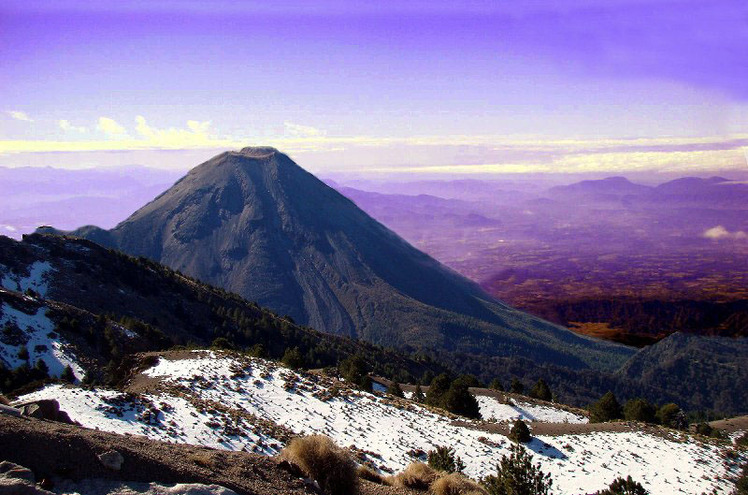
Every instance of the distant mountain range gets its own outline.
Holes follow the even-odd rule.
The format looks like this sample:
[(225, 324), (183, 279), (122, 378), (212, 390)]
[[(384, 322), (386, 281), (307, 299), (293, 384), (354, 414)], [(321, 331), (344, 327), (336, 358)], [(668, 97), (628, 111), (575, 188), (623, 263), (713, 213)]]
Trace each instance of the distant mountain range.
[(616, 369), (633, 351), (629, 348), (578, 336), (568, 330), (509, 307), (485, 294), (479, 287), (418, 250), (358, 208), (354, 203), (307, 172), (285, 155), (272, 148), (246, 148), (239, 152), (225, 152), (193, 169), (175, 185), (111, 230), (87, 226), (70, 233), (136, 256), (146, 257), (259, 303), (302, 324), (331, 333), (359, 338), (378, 344), (410, 349), (438, 349), (490, 356), (525, 357), (539, 363), (550, 363), (571, 368)]

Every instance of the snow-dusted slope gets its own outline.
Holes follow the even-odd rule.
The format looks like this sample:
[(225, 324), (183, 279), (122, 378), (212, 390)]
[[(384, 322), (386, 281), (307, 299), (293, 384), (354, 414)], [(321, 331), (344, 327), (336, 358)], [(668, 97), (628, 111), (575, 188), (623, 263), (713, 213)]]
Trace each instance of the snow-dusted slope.
[(54, 270), (49, 262), (36, 261), (27, 267), (29, 275), (25, 276), (10, 271), (0, 264), (0, 284), (3, 288), (13, 291), (24, 292), (30, 289), (35, 291), (42, 297), (46, 297), (49, 288), (48, 279), (50, 272)]
[[(138, 381), (148, 384), (148, 392), (141, 396), (126, 395), (104, 390), (85, 391), (70, 387), (52, 386), (23, 398), (56, 398), (73, 419), (84, 425), (114, 431), (144, 434), (152, 438), (200, 444), (227, 449), (252, 449), (269, 453), (277, 451), (279, 441), (265, 433), (268, 419), (298, 434), (325, 433), (342, 446), (355, 446), (366, 459), (387, 473), (401, 470), (421, 451), (431, 450), (437, 445), (450, 445), (464, 461), (468, 475), (478, 477), (490, 474), (503, 454), (508, 453), (510, 442), (506, 437), (455, 423), (453, 419), (408, 402), (351, 390), (327, 378), (312, 374), (300, 374), (266, 361), (210, 352), (196, 352), (180, 360), (159, 359), (158, 363), (146, 370)], [(679, 493), (696, 495), (716, 489), (726, 493), (731, 488), (718, 446), (698, 442), (684, 434), (660, 435), (634, 431), (536, 437), (528, 446), (544, 471), (552, 473), (555, 493), (564, 494), (590, 493), (602, 488), (619, 476), (631, 475), (647, 487), (653, 495)], [(235, 425), (234, 417), (243, 418), (240, 425)], [(559, 413), (559, 420), (571, 419)]]
[[(7, 303), (3, 303), (0, 309), (0, 361), (6, 368), (15, 369), (26, 362), (33, 367), (39, 358), (44, 361), (49, 369), (50, 376), (60, 377), (65, 367), (69, 365), (77, 379), (83, 379), (84, 371), (77, 361), (75, 354), (65, 342), (55, 331), (55, 324), (46, 316), (47, 306), (41, 306), (32, 314), (28, 314), (14, 307)], [(29, 358), (27, 362), (17, 356), (23, 346), (28, 350)], [(40, 284), (35, 286), (41, 288)]]
[(534, 404), (513, 399), (510, 399), (509, 403), (502, 403), (492, 397), (484, 396), (477, 396), (481, 414), (484, 419), (493, 422), (498, 422), (513, 421), (517, 419), (534, 422), (581, 424), (590, 422), (587, 417), (559, 408)]

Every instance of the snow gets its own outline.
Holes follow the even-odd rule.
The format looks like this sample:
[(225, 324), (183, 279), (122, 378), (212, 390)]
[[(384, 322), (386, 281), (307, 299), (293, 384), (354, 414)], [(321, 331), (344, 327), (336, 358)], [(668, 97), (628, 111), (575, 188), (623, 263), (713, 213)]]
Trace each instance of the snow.
[(212, 407), (197, 407), (185, 398), (164, 394), (135, 396), (111, 390), (99, 389), (88, 390), (56, 384), (18, 398), (23, 402), (44, 399), (55, 399), (59, 402), (61, 410), (67, 412), (72, 419), (79, 422), (85, 427), (123, 434), (141, 435), (156, 440), (197, 445), (226, 450), (245, 450), (271, 454), (277, 453), (281, 443), (273, 438), (255, 433), (253, 425)]
[(218, 485), (208, 485), (192, 483), (185, 484), (165, 485), (159, 483), (129, 482), (116, 481), (101, 479), (85, 479), (80, 481), (64, 480), (58, 480), (55, 484), (55, 492), (71, 495), (237, 495), (234, 491)]
[(557, 423), (569, 423), (580, 424), (590, 422), (587, 417), (567, 411), (563, 409), (540, 405), (509, 399), (509, 403), (503, 403), (493, 397), (485, 396), (476, 396), (483, 419), (492, 422), (507, 422), (519, 419), (526, 421), (536, 422)]
[(78, 363), (75, 355), (55, 331), (55, 324), (46, 316), (47, 306), (41, 306), (35, 314), (31, 315), (18, 310), (7, 303), (3, 303), (0, 315), (0, 329), (4, 329), (9, 324), (17, 326), (23, 333), (24, 344), (16, 345), (12, 345), (2, 340), (5, 336), (0, 336), (0, 362), (10, 369), (14, 369), (25, 363), (17, 357), (20, 348), (25, 345), (29, 353), (28, 365), (33, 366), (40, 358), (44, 361), (49, 369), (49, 375), (59, 377), (68, 364), (72, 369), (76, 379), (82, 379), (85, 374), (83, 369)]
[(46, 298), (49, 287), (49, 274), (54, 270), (49, 262), (36, 261), (28, 267), (29, 274), (26, 278), (11, 272), (4, 274), (0, 283), (4, 289), (20, 292), (24, 292), (29, 289), (36, 291), (42, 298)]
[[(194, 352), (188, 359), (170, 360), (163, 358), (142, 374), (161, 381), (161, 394), (127, 398), (121, 417), (105, 409), (114, 396), (125, 397), (118, 392), (99, 390), (86, 391), (70, 387), (52, 386), (23, 398), (56, 398), (72, 418), (85, 426), (219, 448), (257, 450), (257, 437), (251, 424), (243, 425), (238, 437), (223, 436), (204, 424), (208, 421), (226, 421), (227, 414), (217, 419), (198, 404), (220, 404), (231, 411), (239, 411), (280, 424), (298, 434), (325, 433), (341, 446), (355, 446), (366, 451), (367, 459), (385, 472), (398, 472), (414, 460), (410, 453), (420, 450), (426, 452), (438, 445), (452, 446), (466, 464), (466, 475), (477, 478), (493, 473), (502, 455), (507, 455), (511, 443), (504, 435), (477, 430), (478, 422), (456, 423), (450, 418), (409, 402), (338, 387), (330, 379), (312, 374), (299, 374), (274, 363), (254, 358), (236, 358), (219, 352)], [(591, 493), (605, 487), (617, 477), (631, 475), (655, 495), (680, 493), (696, 495), (716, 489), (726, 494), (731, 488), (718, 446), (701, 442), (682, 433), (670, 438), (641, 431), (599, 432), (535, 437), (527, 446), (544, 472), (551, 472), (555, 494)], [(572, 422), (574, 414), (548, 406), (532, 406), (521, 402), (510, 405), (483, 401), (482, 406), (495, 413), (520, 414), (545, 421)], [(157, 423), (143, 423), (140, 401), (158, 405)], [(264, 448), (266, 454), (278, 450)], [(267, 444), (273, 439), (262, 439)]]

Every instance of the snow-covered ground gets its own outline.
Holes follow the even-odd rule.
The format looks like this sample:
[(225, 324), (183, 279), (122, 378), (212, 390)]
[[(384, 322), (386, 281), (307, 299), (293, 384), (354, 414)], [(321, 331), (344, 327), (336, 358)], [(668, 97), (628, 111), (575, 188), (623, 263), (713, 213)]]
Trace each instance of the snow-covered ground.
[(510, 403), (503, 403), (492, 397), (484, 396), (477, 396), (481, 414), (483, 419), (492, 422), (498, 422), (513, 421), (517, 419), (534, 422), (560, 423), (573, 423), (580, 424), (590, 422), (587, 417), (567, 411), (563, 409), (529, 403), (510, 399)]
[[(148, 378), (161, 380), (164, 393), (134, 397), (103, 390), (85, 391), (70, 387), (52, 386), (23, 398), (56, 398), (73, 419), (84, 425), (112, 431), (145, 434), (149, 437), (229, 449), (253, 449), (260, 440), (266, 445), (274, 440), (258, 436), (249, 424), (230, 430), (235, 436), (223, 434), (220, 426), (228, 424), (231, 415), (220, 413), (218, 417), (202, 404), (220, 404), (229, 410), (237, 411), (275, 422), (300, 434), (321, 433), (329, 435), (341, 446), (354, 446), (368, 452), (367, 458), (385, 472), (398, 472), (415, 459), (413, 455), (444, 444), (453, 447), (466, 464), (466, 473), (475, 478), (492, 473), (501, 456), (508, 453), (510, 442), (505, 436), (454, 424), (451, 419), (415, 404), (333, 386), (323, 376), (298, 374), (271, 362), (210, 352), (196, 352), (192, 358), (171, 361), (163, 358), (144, 373)], [(527, 446), (542, 469), (553, 476), (554, 493), (567, 494), (591, 493), (604, 487), (617, 477), (631, 475), (648, 488), (653, 495), (680, 493), (697, 495), (714, 489), (727, 494), (731, 487), (718, 447), (701, 443), (682, 433), (672, 440), (646, 433), (633, 431), (535, 437)], [(545, 411), (546, 419), (569, 419), (566, 412), (555, 415)], [(124, 401), (118, 416), (110, 403)], [(541, 414), (534, 410), (524, 412), (537, 418)], [(143, 409), (151, 413), (144, 418)], [(269, 454), (277, 449), (265, 449)]]
[(28, 364), (33, 367), (38, 360), (42, 359), (49, 369), (50, 376), (60, 377), (66, 366), (70, 366), (77, 379), (81, 379), (85, 376), (83, 369), (78, 363), (75, 355), (55, 331), (55, 325), (45, 314), (47, 310), (47, 306), (42, 306), (33, 314), (27, 314), (13, 307), (7, 303), (3, 303), (0, 313), (0, 332), (5, 332), (9, 325), (20, 330), (20, 334), (13, 334), (13, 329), (9, 335), (0, 335), (0, 360), (8, 369), (14, 369), (26, 362), (18, 357), (19, 350), (25, 346), (29, 354)]
[(49, 275), (54, 269), (49, 262), (36, 261), (28, 267), (29, 275), (24, 277), (9, 271), (4, 266), (0, 265), (0, 273), (2, 276), (0, 279), (0, 284), (4, 288), (11, 291), (24, 292), (29, 289), (36, 291), (42, 298), (46, 297), (49, 287), (48, 279)]

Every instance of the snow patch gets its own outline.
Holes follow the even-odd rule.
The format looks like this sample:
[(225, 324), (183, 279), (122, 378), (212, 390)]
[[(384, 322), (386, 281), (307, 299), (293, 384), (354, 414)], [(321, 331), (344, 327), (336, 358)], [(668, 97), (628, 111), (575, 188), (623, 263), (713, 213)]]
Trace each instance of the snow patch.
[(49, 274), (54, 270), (50, 263), (46, 261), (36, 261), (28, 267), (29, 275), (25, 277), (11, 272), (5, 273), (0, 282), (3, 288), (13, 291), (22, 292), (31, 289), (38, 293), (42, 298), (46, 298), (49, 288)]
[(493, 397), (485, 396), (475, 396), (478, 402), (480, 407), (481, 416), (486, 420), (492, 422), (509, 422), (518, 419), (534, 422), (559, 423), (568, 423), (581, 424), (590, 422), (587, 417), (567, 411), (563, 409), (529, 403), (510, 399), (510, 403), (503, 403)]
[[(0, 360), (7, 368), (14, 369), (27, 362), (18, 357), (19, 350), (25, 346), (29, 354), (28, 364), (33, 367), (39, 359), (43, 360), (49, 369), (49, 376), (60, 377), (66, 366), (70, 366), (76, 378), (81, 381), (85, 374), (83, 369), (78, 363), (75, 355), (68, 346), (55, 331), (55, 324), (46, 316), (47, 306), (41, 306), (34, 315), (30, 315), (18, 310), (7, 303), (3, 303), (0, 315), (0, 343)], [(19, 335), (9, 336), (5, 332), (14, 333), (13, 327), (20, 331)]]

